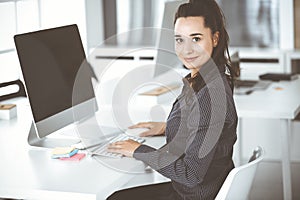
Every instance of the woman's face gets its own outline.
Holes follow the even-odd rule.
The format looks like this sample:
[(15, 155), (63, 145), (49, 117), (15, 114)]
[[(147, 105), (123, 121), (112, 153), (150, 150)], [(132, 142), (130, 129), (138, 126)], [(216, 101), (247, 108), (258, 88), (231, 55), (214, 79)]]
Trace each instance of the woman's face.
[(179, 58), (186, 67), (191, 70), (192, 74), (198, 72), (202, 65), (206, 63), (211, 57), (214, 47), (218, 45), (219, 32), (217, 32), (213, 35), (210, 28), (204, 27), (204, 17), (181, 17), (176, 20), (175, 27), (174, 32), (175, 30), (175, 47), (176, 53)]

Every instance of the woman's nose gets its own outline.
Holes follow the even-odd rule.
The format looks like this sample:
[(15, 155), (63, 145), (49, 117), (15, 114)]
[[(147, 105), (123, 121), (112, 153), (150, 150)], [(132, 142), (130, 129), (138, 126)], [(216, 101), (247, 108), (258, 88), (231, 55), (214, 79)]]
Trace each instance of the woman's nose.
[(187, 54), (192, 54), (194, 50), (193, 44), (192, 43), (188, 41), (188, 42), (185, 43), (184, 46), (183, 50), (184, 54), (189, 55)]

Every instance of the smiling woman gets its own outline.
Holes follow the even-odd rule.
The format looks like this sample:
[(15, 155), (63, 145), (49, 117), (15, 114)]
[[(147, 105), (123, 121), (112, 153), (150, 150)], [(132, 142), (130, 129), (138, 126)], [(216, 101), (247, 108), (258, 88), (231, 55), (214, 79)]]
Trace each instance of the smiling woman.
[(175, 39), (176, 43), (175, 45), (176, 53), (181, 61), (186, 67), (192, 71), (192, 76), (196, 74), (200, 69), (200, 67), (206, 63), (210, 58), (213, 52), (213, 48), (217, 46), (219, 37), (219, 32), (211, 33), (211, 29), (206, 27), (205, 26), (204, 17), (182, 17), (177, 20), (175, 26)]
[(107, 199), (190, 199), (194, 200), (205, 199), (214, 199), (226, 177), (234, 165), (232, 159), (233, 146), (236, 140), (237, 115), (232, 94), (233, 86), (232, 82), (234, 74), (229, 61), (226, 57), (228, 46), (228, 35), (225, 29), (223, 15), (217, 3), (213, 0), (189, 1), (191, 2), (180, 5), (175, 15), (175, 41), (176, 53), (181, 62), (192, 72), (182, 79), (184, 85), (181, 93), (173, 103), (173, 107), (166, 122), (144, 122), (136, 124), (130, 128), (149, 128), (147, 132), (143, 134), (148, 136), (161, 135), (166, 135), (167, 144), (158, 150), (131, 140), (114, 143), (108, 147), (108, 151), (139, 159), (172, 181), (168, 183), (145, 186), (116, 192)]

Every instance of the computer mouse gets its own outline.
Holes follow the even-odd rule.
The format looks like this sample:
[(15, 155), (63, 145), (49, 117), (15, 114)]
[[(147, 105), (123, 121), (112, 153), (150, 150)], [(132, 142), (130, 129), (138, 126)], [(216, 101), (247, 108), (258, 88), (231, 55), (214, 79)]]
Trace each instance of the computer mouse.
[(133, 136), (140, 136), (141, 133), (150, 130), (147, 128), (134, 128), (132, 129), (128, 129), (126, 130), (126, 134)]

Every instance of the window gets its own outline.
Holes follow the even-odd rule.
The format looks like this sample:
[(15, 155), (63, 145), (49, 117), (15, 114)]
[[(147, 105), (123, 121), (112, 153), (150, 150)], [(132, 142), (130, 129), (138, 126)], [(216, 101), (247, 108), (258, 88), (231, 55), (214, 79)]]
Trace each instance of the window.
[(233, 1), (229, 4), (226, 0), (218, 0), (219, 5), (220, 5), (224, 12), (227, 24), (228, 32), (231, 39), (230, 41), (230, 45), (236, 47), (244, 47), (279, 48), (279, 0), (255, 0), (257, 1), (249, 0), (230, 0)]
[(15, 80), (21, 78), (20, 71), (20, 67), (13, 39), (13, 35), (17, 34), (60, 26), (72, 24), (77, 24), (79, 28), (83, 44), (85, 48), (87, 43), (86, 30), (85, 4), (85, 0), (75, 0), (77, 1), (69, 0), (9, 0), (5, 1), (0, 1), (0, 54), (0, 83)]
[(235, 47), (251, 47), (285, 49), (294, 49), (294, 39), (293, 10), (293, 0), (232, 0), (228, 1), (224, 0), (217, 0), (223, 11), (227, 22), (227, 28), (230, 38), (230, 46)]
[(105, 43), (110, 45), (129, 46), (155, 46), (159, 32), (159, 28), (161, 27), (161, 22), (163, 14), (165, 0), (103, 0), (104, 4), (105, 34)]
[[(17, 9), (21, 10), (18, 5), (20, 5), (21, 2), (18, 3), (14, 1), (10, 1), (8, 2), (4, 2), (0, 3), (0, 18), (1, 16), (0, 25), (1, 26), (0, 37), (0, 82), (6, 82), (18, 79), (19, 77), (19, 65), (18, 58), (14, 49), (13, 36), (17, 33), (18, 29), (18, 15)], [(32, 10), (28, 10), (28, 13), (32, 13)]]
[[(0, 51), (5, 51), (13, 49), (13, 39), (14, 38), (10, 37), (16, 33), (16, 19), (15, 6), (13, 2), (5, 2), (0, 4), (0, 19), (1, 17), (0, 23), (1, 29), (0, 32)], [(6, 27), (4, 28), (1, 27)]]
[(86, 30), (85, 7), (85, 0), (75, 0), (77, 1), (71, 0), (45, 0), (41, 1), (41, 28), (43, 29), (60, 26), (72, 24), (77, 24), (80, 31), (81, 37), (85, 48), (86, 46)]

